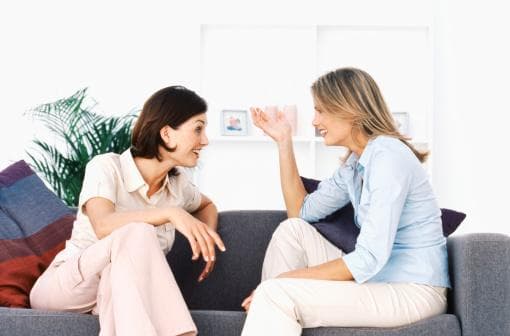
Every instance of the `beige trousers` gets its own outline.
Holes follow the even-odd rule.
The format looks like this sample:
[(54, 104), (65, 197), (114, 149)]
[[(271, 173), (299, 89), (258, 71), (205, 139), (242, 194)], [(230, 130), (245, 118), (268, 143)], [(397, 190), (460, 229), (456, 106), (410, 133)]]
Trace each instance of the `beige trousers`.
[(266, 252), (262, 273), (262, 282), (257, 288), (242, 332), (242, 336), (263, 335), (301, 335), (302, 328), (337, 326), (338, 327), (394, 327), (408, 324), (446, 312), (446, 288), (410, 283), (367, 283), (359, 284), (353, 281), (336, 281), (297, 279), (273, 279), (285, 271), (317, 265), (341, 257), (344, 253), (321, 236), (311, 225), (300, 219), (293, 218), (282, 222), (273, 235)]
[(120, 228), (86, 249), (78, 256), (64, 261), (52, 263), (36, 282), (30, 294), (31, 308), (60, 311), (91, 312), (99, 315), (100, 327), (100, 336), (178, 335), (189, 332), (196, 333), (196, 328), (160, 246), (153, 226), (145, 223), (131, 223)]

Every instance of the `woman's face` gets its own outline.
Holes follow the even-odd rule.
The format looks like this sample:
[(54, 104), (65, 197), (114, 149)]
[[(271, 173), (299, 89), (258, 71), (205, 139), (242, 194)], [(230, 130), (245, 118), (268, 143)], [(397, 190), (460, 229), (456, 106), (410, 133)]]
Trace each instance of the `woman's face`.
[(326, 145), (333, 145), (349, 147), (352, 143), (352, 133), (353, 123), (349, 120), (343, 119), (324, 108), (316, 99), (314, 99), (315, 111), (314, 118), (312, 122), (313, 126), (318, 129)]
[(196, 166), (201, 151), (203, 147), (207, 146), (209, 142), (205, 130), (207, 123), (206, 113), (202, 113), (191, 118), (179, 126), (176, 130), (168, 126), (168, 135), (171, 148), (177, 147), (174, 152), (167, 152), (167, 156), (174, 161), (177, 166), (188, 167), (192, 167)]

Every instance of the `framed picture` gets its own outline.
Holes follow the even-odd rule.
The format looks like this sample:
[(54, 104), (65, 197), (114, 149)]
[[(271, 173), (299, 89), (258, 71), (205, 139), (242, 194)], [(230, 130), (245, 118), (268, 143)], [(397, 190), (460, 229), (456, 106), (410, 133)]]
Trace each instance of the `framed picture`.
[(396, 123), (396, 125), (399, 131), (402, 135), (409, 135), (409, 113), (407, 112), (393, 112), (392, 114), (394, 119)]
[(247, 118), (248, 120), (248, 115), (246, 110), (223, 110), (221, 113), (221, 135), (247, 135), (247, 129), (248, 125)]

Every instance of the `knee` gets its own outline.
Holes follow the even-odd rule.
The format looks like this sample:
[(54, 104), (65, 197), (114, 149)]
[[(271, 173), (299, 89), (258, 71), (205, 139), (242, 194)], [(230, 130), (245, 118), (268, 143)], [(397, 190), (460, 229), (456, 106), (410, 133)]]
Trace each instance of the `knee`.
[(254, 301), (264, 302), (266, 304), (274, 305), (278, 306), (281, 310), (286, 311), (293, 311), (295, 304), (285, 288), (285, 279), (271, 279), (263, 281), (256, 289), (254, 296)]
[(281, 279), (275, 278), (272, 279), (264, 280), (257, 286), (256, 290), (256, 294), (260, 292), (264, 295), (276, 292), (280, 290), (281, 289), (280, 280)]
[(133, 222), (128, 224), (127, 224), (118, 229), (114, 231), (113, 235), (118, 238), (122, 239), (123, 241), (127, 240), (131, 240), (142, 241), (152, 240), (156, 237), (156, 233), (155, 229), (153, 225), (142, 222)]
[(303, 227), (310, 225), (307, 222), (300, 218), (290, 218), (281, 222), (273, 234), (273, 237), (293, 237), (303, 230)]

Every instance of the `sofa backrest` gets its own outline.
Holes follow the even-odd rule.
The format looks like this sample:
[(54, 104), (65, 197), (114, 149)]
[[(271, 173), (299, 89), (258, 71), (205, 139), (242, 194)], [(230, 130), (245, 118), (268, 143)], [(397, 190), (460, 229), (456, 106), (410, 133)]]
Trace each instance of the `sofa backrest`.
[(176, 240), (167, 258), (177, 282), (190, 309), (242, 310), (241, 303), (259, 283), (261, 278), (261, 270), (266, 248), (274, 231), (280, 222), (287, 218), (285, 211), (228, 211), (219, 213), (219, 224), (218, 231), (226, 246), (226, 252), (217, 252), (217, 260), (214, 270), (207, 279), (198, 284), (197, 280), (205, 265), (204, 260), (192, 262), (190, 244), (180, 233), (176, 233)]

